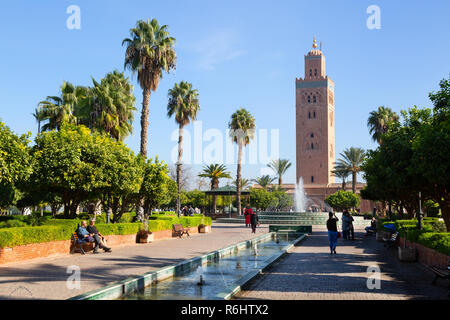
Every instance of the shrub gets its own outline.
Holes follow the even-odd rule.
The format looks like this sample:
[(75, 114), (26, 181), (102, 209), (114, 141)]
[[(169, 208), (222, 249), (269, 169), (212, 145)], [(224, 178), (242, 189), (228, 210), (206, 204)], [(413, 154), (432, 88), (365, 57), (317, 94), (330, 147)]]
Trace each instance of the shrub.
[(444, 254), (449, 255), (450, 255), (450, 233), (422, 233), (418, 238), (417, 243), (418, 243), (425, 246), (426, 247), (434, 249)]

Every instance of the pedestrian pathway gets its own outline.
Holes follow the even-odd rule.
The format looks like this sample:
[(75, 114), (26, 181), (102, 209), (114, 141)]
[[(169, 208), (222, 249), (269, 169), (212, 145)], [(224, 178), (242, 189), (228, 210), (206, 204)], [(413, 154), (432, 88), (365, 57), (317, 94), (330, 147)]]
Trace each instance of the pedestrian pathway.
[[(446, 299), (448, 290), (444, 287), (430, 285), (434, 275), (420, 264), (401, 262), (396, 257), (396, 248), (387, 249), (373, 237), (364, 237), (364, 232), (355, 232), (355, 241), (338, 239), (337, 255), (330, 255), (327, 234), (322, 228), (314, 231), (308, 238), (296, 247), (288, 254), (251, 283), (247, 289), (238, 294), (237, 299), (266, 299), (289, 300), (378, 300), (407, 299)], [(368, 267), (378, 267), (380, 271), (380, 289), (369, 289), (367, 285), (368, 277), (374, 273), (368, 274)], [(370, 284), (376, 284), (373, 280)]]
[[(258, 227), (255, 235), (251, 233), (251, 229), (241, 225), (236, 225), (213, 223), (211, 234), (198, 234), (187, 237), (156, 241), (150, 244), (137, 244), (124, 247), (114, 248), (112, 253), (103, 253), (96, 255), (89, 253), (85, 255), (77, 254), (51, 258), (40, 258), (35, 260), (5, 265), (0, 265), (0, 299), (65, 299), (100, 288), (127, 278), (136, 276), (204, 254), (246, 240), (253, 238), (268, 232), (268, 227)], [(79, 266), (81, 279), (80, 289), (67, 287), (67, 280), (74, 272), (67, 273), (68, 269), (75, 270)]]

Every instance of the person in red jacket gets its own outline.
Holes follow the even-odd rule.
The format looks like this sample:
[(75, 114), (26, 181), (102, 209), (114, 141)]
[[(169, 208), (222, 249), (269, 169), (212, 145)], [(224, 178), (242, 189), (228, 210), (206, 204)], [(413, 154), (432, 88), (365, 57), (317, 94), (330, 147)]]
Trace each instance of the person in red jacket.
[(249, 227), (251, 223), (250, 218), (250, 217), (253, 212), (249, 204), (247, 204), (245, 211), (244, 209), (245, 223), (246, 227)]

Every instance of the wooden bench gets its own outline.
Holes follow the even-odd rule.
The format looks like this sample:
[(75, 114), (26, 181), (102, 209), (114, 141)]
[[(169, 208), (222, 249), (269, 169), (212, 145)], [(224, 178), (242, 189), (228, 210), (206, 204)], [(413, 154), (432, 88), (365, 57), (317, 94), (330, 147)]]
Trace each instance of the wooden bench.
[(180, 238), (185, 234), (187, 234), (187, 236), (190, 236), (189, 233), (188, 229), (185, 228), (181, 225), (183, 224), (174, 224), (173, 227), (173, 232), (175, 236), (179, 236)]
[(442, 278), (446, 280), (450, 280), (450, 270), (441, 269), (434, 267), (429, 267), (430, 270), (435, 274), (435, 278), (433, 279), (432, 284), (435, 284), (438, 278)]
[(85, 252), (83, 248), (83, 245), (84, 241), (80, 240), (78, 237), (76, 232), (73, 232), (71, 237), (72, 245), (71, 243), (72, 248), (70, 253), (72, 254), (74, 253), (77, 246), (77, 244), (80, 250), (83, 255), (85, 254)]

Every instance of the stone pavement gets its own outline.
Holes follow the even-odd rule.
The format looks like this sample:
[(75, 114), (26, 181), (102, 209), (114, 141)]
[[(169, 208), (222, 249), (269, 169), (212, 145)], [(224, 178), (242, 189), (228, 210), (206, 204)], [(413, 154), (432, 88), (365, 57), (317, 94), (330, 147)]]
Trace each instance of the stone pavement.
[[(337, 255), (330, 255), (327, 234), (322, 228), (315, 228), (310, 236), (256, 279), (251, 282), (247, 288), (234, 298), (239, 299), (309, 300), (356, 300), (429, 299), (447, 299), (448, 289), (444, 286), (435, 286), (430, 284), (434, 277), (429, 270), (417, 263), (400, 262), (396, 256), (397, 250), (385, 248), (382, 243), (376, 241), (374, 237), (364, 237), (364, 230), (355, 230), (355, 240), (348, 240), (338, 239)], [(376, 266), (380, 268), (380, 289), (368, 290), (367, 283), (369, 275), (367, 271), (369, 266)]]
[[(197, 234), (187, 237), (156, 241), (150, 244), (139, 244), (113, 249), (112, 253), (102, 253), (95, 255), (89, 252), (85, 255), (77, 254), (60, 257), (50, 257), (15, 263), (0, 265), (0, 299), (65, 299), (103, 287), (116, 282), (186, 260), (242, 241), (247, 240), (268, 232), (268, 227), (261, 226), (257, 229), (256, 234), (251, 234), (251, 229), (241, 225), (213, 223), (211, 233), (205, 234)], [(79, 266), (81, 273), (81, 289), (68, 289), (66, 283), (68, 278), (73, 273), (67, 273), (68, 266)]]

